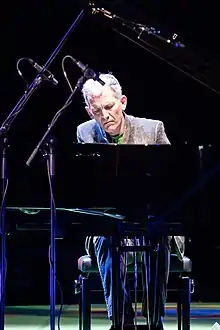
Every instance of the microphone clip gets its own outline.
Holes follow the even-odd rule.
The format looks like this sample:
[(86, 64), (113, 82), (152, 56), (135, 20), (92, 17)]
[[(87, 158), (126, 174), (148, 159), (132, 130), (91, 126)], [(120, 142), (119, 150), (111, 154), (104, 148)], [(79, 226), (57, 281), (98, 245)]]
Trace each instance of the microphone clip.
[(99, 76), (100, 76), (100, 74), (87, 67), (84, 72), (83, 74), (84, 78), (84, 81), (91, 79), (98, 81), (103, 87), (105, 84), (106, 83), (102, 80), (101, 80)]
[(83, 73), (84, 81), (91, 79), (98, 81), (101, 85), (105, 85), (105, 82), (100, 79), (99, 76), (100, 74), (95, 72), (95, 71), (88, 67), (88, 64), (84, 64), (80, 61), (76, 60), (74, 57), (70, 56), (70, 57), (75, 64), (80, 68)]

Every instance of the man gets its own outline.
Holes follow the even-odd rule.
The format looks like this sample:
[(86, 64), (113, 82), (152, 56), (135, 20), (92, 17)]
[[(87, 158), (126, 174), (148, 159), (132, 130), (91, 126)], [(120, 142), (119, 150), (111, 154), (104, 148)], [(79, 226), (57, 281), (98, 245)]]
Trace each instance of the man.
[[(85, 82), (82, 90), (86, 106), (86, 110), (91, 119), (81, 124), (77, 127), (77, 136), (78, 142), (85, 143), (104, 143), (131, 144), (142, 144), (146, 145), (155, 144), (170, 144), (165, 132), (164, 126), (161, 121), (134, 117), (125, 113), (127, 102), (127, 97), (122, 94), (122, 89), (117, 79), (112, 74), (101, 74), (100, 79), (106, 84), (103, 86), (98, 82), (91, 79)], [(111, 271), (112, 258), (111, 254), (109, 237), (93, 237), (94, 250), (102, 282), (109, 319), (112, 319), (112, 294)], [(164, 307), (166, 296), (166, 286), (168, 278), (170, 247), (171, 238), (164, 241), (162, 252), (159, 257), (162, 267), (159, 274), (162, 292), (160, 302), (159, 314), (156, 320), (151, 320), (152, 325), (152, 329), (163, 330), (162, 319), (164, 315)], [(125, 328), (133, 324), (134, 314), (129, 296), (128, 289), (124, 286), (123, 275), (120, 286), (122, 291), (120, 292), (121, 300), (125, 297), (124, 319), (121, 315), (121, 321)], [(175, 241), (180, 257), (183, 255), (184, 247), (184, 238), (176, 237)], [(147, 302), (144, 298), (143, 315), (147, 317), (146, 309)], [(152, 313), (152, 304), (153, 298), (150, 294), (150, 304), (149, 308)]]

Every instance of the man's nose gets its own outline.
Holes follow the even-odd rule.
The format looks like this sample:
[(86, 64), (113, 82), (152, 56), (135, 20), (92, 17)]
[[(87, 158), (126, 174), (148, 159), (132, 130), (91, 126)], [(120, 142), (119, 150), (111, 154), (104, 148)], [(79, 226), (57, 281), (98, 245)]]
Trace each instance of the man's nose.
[(109, 112), (107, 110), (103, 109), (102, 110), (102, 116), (104, 120), (108, 120), (109, 118)]

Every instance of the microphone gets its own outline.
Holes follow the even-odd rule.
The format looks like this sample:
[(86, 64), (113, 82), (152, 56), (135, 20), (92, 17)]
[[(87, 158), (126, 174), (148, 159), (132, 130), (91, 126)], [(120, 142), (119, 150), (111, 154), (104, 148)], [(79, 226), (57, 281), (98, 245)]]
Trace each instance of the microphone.
[(105, 85), (105, 82), (99, 78), (99, 74), (98, 74), (91, 69), (87, 67), (89, 66), (87, 65), (85, 65), (81, 62), (77, 60), (71, 56), (70, 56), (74, 63), (80, 68), (84, 75), (84, 76), (87, 80), (90, 79), (97, 80), (101, 85)]
[(117, 15), (111, 13), (111, 12), (106, 10), (103, 8), (92, 8), (92, 14), (102, 13), (103, 15), (111, 19), (118, 18), (118, 16), (115, 16)]
[[(46, 69), (44, 73), (42, 73), (42, 75), (43, 79), (44, 79), (51, 82), (55, 85), (59, 84), (57, 83), (59, 82), (55, 79), (53, 74), (47, 69)], [(27, 61), (28, 59), (28, 61), (37, 71), (39, 73), (42, 71), (43, 67), (42, 67), (37, 63), (33, 61), (34, 60), (28, 58)]]

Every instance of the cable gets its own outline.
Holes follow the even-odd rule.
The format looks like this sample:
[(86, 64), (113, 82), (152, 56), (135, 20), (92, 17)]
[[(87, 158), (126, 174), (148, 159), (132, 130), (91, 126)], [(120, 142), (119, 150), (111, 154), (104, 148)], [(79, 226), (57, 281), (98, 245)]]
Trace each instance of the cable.
[(60, 109), (58, 111), (53, 118), (51, 122), (50, 126), (52, 126), (56, 120), (57, 116), (58, 117), (60, 113), (61, 112), (67, 108), (72, 102), (72, 100), (67, 103)]
[(22, 73), (19, 67), (20, 62), (23, 61), (29, 61), (29, 58), (25, 57), (23, 57), (19, 59), (16, 64), (16, 68), (19, 75), (22, 79), (24, 82), (26, 86), (26, 90), (27, 89), (29, 85)]
[[(7, 127), (7, 131), (8, 129), (16, 116), (23, 110), (23, 106), (20, 106), (23, 101), (20, 99), (16, 107), (17, 107), (17, 110), (14, 109), (14, 112), (9, 114), (9, 115), (2, 124), (1, 127)], [(27, 90), (29, 86), (28, 82), (27, 82), (22, 74), (21, 70), (19, 69), (19, 65), (21, 61), (27, 61), (30, 59), (26, 57), (22, 57), (24, 58), (21, 58), (17, 61), (16, 68), (19, 74), (23, 80), (26, 86), (26, 90), (24, 95), (24, 99), (29, 96), (28, 95)], [(37, 78), (39, 79), (35, 81), (37, 85), (38, 83), (39, 85), (40, 78)]]
[[(60, 292), (61, 300), (60, 307), (58, 315), (58, 330), (62, 329), (60, 328), (60, 324), (63, 308), (64, 304), (63, 291), (59, 281), (56, 276), (56, 281), (58, 285)], [(51, 256), (51, 246), (49, 246), (48, 252), (48, 256), (50, 267), (52, 267)]]
[(63, 291), (59, 281), (58, 280), (57, 278), (56, 280), (59, 287), (60, 293), (60, 298), (61, 302), (60, 303), (60, 307), (58, 315), (58, 330), (60, 330), (60, 323), (63, 309), (64, 303), (63, 295)]
[(67, 74), (65, 70), (64, 63), (67, 58), (69, 58), (75, 63), (71, 55), (66, 55), (62, 60), (62, 68), (63, 74), (70, 88), (71, 92), (73, 92), (73, 88), (68, 78)]
[[(61, 302), (59, 311), (58, 316), (58, 330), (60, 330), (60, 324), (61, 316), (63, 308), (63, 291), (61, 287), (60, 283), (57, 278), (56, 273), (56, 271), (54, 275), (55, 275), (56, 281), (59, 287), (60, 291), (61, 298)], [(53, 193), (52, 184), (50, 174), (49, 162), (47, 160), (47, 170), (49, 182), (50, 192), (52, 197), (52, 201), (54, 208), (54, 209), (56, 213), (55, 201)], [(54, 266), (51, 259), (51, 245), (49, 245), (48, 254), (48, 256), (49, 264), (54, 274)]]

